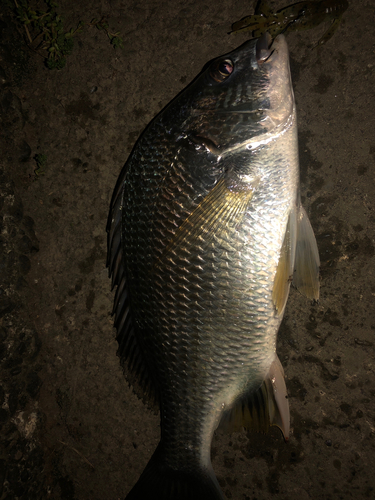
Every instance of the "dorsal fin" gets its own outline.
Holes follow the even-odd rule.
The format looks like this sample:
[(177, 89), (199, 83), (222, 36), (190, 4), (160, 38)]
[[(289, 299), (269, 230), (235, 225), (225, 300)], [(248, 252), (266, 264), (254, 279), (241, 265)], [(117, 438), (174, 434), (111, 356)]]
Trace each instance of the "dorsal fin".
[(112, 288), (117, 286), (115, 294), (114, 305), (112, 313), (115, 317), (114, 326), (118, 332), (116, 338), (119, 345), (117, 353), (121, 360), (121, 364), (124, 370), (125, 377), (139, 398), (153, 408), (158, 401), (157, 390), (153, 382), (153, 378), (149, 372), (149, 368), (135, 334), (129, 301), (123, 253), (122, 212), (123, 197), (124, 193), (125, 168), (119, 178), (113, 194), (107, 226), (108, 251), (107, 264), (112, 282)]

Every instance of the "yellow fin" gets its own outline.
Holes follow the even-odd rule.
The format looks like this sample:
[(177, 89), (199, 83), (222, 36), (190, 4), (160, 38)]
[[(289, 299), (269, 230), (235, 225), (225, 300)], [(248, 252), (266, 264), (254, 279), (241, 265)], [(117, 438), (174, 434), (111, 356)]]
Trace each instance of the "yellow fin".
[(235, 191), (230, 189), (226, 186), (225, 179), (221, 179), (217, 184), (180, 226), (171, 240), (166, 247), (161, 257), (161, 260), (171, 253), (176, 253), (182, 246), (186, 248), (195, 245), (201, 246), (211, 242), (214, 237), (219, 240), (226, 239), (225, 234), (239, 227), (258, 181), (246, 188)]
[(290, 418), (289, 407), (283, 369), (279, 359), (276, 354), (265, 379), (261, 385), (257, 390), (243, 396), (237, 401), (231, 409), (225, 412), (220, 423), (220, 427), (230, 432), (238, 431), (243, 427), (258, 432), (267, 432), (270, 426), (276, 426), (280, 428), (283, 433), (285, 440), (288, 440), (290, 429)]
[(320, 262), (318, 249), (314, 233), (307, 215), (302, 206), (300, 206), (297, 221), (297, 233), (296, 252), (293, 279), (293, 283), (302, 294), (311, 299), (319, 300), (319, 270)]
[(275, 277), (272, 295), (273, 302), (278, 316), (282, 315), (288, 298), (290, 286), (293, 274), (293, 268), (295, 257), (295, 252), (297, 232), (297, 223), (296, 210), (293, 210), (289, 216), (286, 230), (281, 250), (277, 269)]
[(290, 418), (289, 405), (284, 375), (284, 371), (280, 361), (276, 354), (275, 358), (270, 367), (265, 383), (267, 385), (268, 405), (268, 411), (270, 418), (270, 425), (274, 425), (279, 427), (283, 433), (285, 441), (289, 440), (290, 424)]

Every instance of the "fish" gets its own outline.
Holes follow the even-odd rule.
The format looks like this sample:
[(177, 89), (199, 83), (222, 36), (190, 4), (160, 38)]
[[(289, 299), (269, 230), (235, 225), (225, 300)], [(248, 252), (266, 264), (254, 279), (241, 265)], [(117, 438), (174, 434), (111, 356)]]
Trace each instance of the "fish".
[(265, 0), (254, 1), (254, 15), (245, 17), (233, 24), (231, 33), (241, 33), (247, 31), (252, 31), (254, 37), (260, 37), (263, 33), (267, 32), (272, 36), (291, 31), (299, 31), (313, 28), (324, 22), (331, 21), (331, 25), (319, 40), (315, 46), (322, 45), (328, 41), (333, 35), (337, 29), (341, 21), (342, 17), (348, 6), (347, 0), (334, 0), (304, 1), (295, 3), (281, 9), (274, 13), (270, 9)]
[(292, 282), (310, 300), (319, 300), (319, 255), (314, 233), (300, 198), (296, 108), (290, 74), (288, 50), (285, 37), (266, 34), (256, 40), (250, 40), (231, 52), (209, 62), (195, 80), (152, 120), (135, 145), (118, 179), (112, 198), (108, 220), (108, 267), (115, 293), (113, 310), (120, 360), (129, 384), (146, 403), (157, 403), (160, 410), (161, 439), (143, 473), (125, 500), (224, 500), (223, 495), (211, 464), (210, 453), (212, 437), (219, 425), (230, 431), (246, 427), (263, 433), (272, 425), (279, 426), (287, 441), (290, 430), (289, 406), (283, 369), (276, 352), (276, 339)]

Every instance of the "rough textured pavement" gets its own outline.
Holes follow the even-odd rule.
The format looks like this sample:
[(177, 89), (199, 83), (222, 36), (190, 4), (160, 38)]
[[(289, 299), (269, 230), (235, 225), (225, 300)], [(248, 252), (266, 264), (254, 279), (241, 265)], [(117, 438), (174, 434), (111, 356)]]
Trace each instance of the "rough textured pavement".
[[(0, 230), (0, 500), (23, 499), (122, 500), (139, 477), (159, 439), (158, 419), (132, 393), (122, 376), (110, 314), (113, 297), (105, 268), (106, 250), (105, 224), (112, 191), (118, 174), (138, 136), (154, 115), (194, 78), (208, 60), (231, 50), (247, 39), (247, 35), (227, 36), (231, 23), (251, 12), (252, 2), (170, 0), (164, 1), (94, 0), (90, 3), (62, 0), (59, 5), (69, 27), (105, 15), (113, 29), (123, 34), (124, 50), (113, 50), (102, 32), (88, 28), (78, 40), (65, 68), (59, 72), (46, 69), (40, 56), (26, 48), (23, 31), (6, 5), (0, 15)], [(212, 445), (213, 466), (227, 499), (241, 500), (361, 499), (375, 497), (375, 421), (374, 300), (375, 196), (374, 3), (366, 0), (359, 0), (350, 4), (339, 30), (325, 46), (312, 49), (325, 27), (288, 35), (298, 115), (303, 200), (316, 234), (321, 257), (321, 301), (314, 306), (293, 289), (279, 334), (278, 351), (285, 370), (290, 400), (292, 435), (287, 445), (276, 428), (267, 437), (243, 432), (229, 436), (218, 432)], [(44, 175), (35, 175), (34, 154), (48, 155)], [(274, 9), (285, 6), (287, 2), (270, 2)]]

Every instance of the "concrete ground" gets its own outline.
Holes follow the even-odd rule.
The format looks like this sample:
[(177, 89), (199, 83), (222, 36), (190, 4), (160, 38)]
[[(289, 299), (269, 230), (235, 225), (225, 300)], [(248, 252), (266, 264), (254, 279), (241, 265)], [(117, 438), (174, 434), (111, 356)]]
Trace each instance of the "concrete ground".
[[(39, 54), (26, 48), (23, 28), (11, 13), (10, 2), (0, 14), (0, 109), (1, 113), (0, 208), (1, 215), (0, 292), (0, 500), (22, 499), (123, 500), (140, 475), (159, 440), (158, 416), (151, 413), (126, 385), (117, 355), (111, 312), (113, 297), (106, 271), (106, 221), (110, 199), (117, 177), (138, 136), (153, 117), (196, 76), (207, 61), (238, 46), (247, 39), (248, 35), (227, 36), (231, 23), (252, 12), (252, 1), (175, 0), (155, 1), (94, 0), (87, 2), (60, 0), (59, 7), (69, 27), (102, 15), (123, 38), (125, 48), (113, 50), (103, 33), (90, 27), (79, 37), (63, 71), (48, 71)], [(218, 432), (213, 441), (213, 466), (226, 498), (240, 500), (362, 499), (375, 497), (375, 355), (374, 351), (375, 145), (375, 71), (374, 4), (368, 0), (358, 0), (350, 5), (337, 32), (325, 46), (312, 49), (326, 27), (287, 35), (298, 112), (302, 197), (316, 235), (321, 257), (321, 301), (315, 306), (293, 289), (279, 334), (278, 353), (284, 367), (290, 400), (292, 435), (287, 445), (276, 428), (265, 436), (241, 432), (229, 436)], [(44, 172), (35, 172), (34, 154), (46, 154)], [(286, 1), (269, 2), (274, 10), (286, 5)]]

